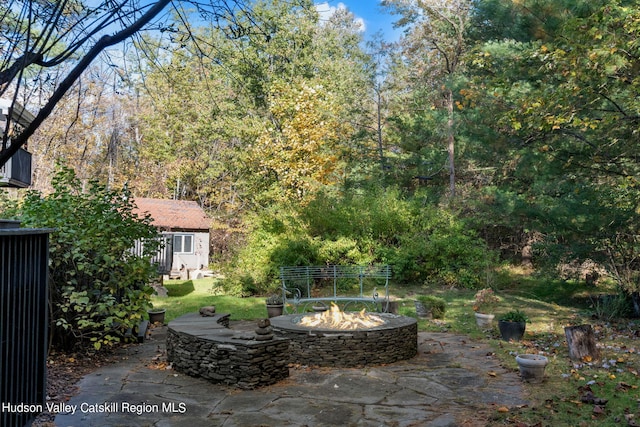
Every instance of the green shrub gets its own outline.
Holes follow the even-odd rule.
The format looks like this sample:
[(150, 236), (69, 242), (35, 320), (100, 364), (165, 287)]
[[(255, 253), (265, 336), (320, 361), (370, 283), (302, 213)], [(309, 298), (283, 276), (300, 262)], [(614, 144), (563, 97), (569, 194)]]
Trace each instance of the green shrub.
[(526, 323), (530, 322), (530, 321), (527, 315), (523, 312), (519, 310), (514, 310), (506, 313), (500, 316), (499, 319), (501, 321), (515, 322), (522, 323)]
[(627, 318), (633, 314), (633, 305), (630, 297), (625, 292), (621, 291), (620, 292), (612, 295), (599, 295), (591, 298), (591, 301), (595, 316), (598, 318), (609, 322), (618, 319)]
[(399, 190), (391, 188), (371, 189), (365, 192), (347, 192), (340, 198), (321, 193), (307, 206), (302, 209), (300, 215), (307, 225), (308, 232), (314, 236), (320, 236), (326, 240), (337, 240), (343, 237), (347, 237), (357, 241), (361, 245), (365, 242), (373, 242), (377, 245), (382, 244), (396, 244), (397, 237), (410, 230), (419, 211), (415, 204), (406, 200)]
[(474, 231), (465, 226), (465, 222), (447, 210), (425, 207), (421, 211), (411, 228), (398, 237), (398, 244), (391, 246), (381, 246), (377, 249), (382, 259), (393, 266), (395, 280), (411, 283), (428, 283), (432, 285), (473, 289), (478, 289), (484, 285), (487, 270), (492, 269), (497, 259), (496, 254), (489, 250), (484, 241), (476, 235)]
[(226, 273), (227, 279), (224, 283), (224, 288), (227, 293), (237, 296), (249, 296), (258, 294), (262, 295), (273, 292), (279, 288), (279, 267), (285, 265), (311, 265), (317, 261), (317, 243), (304, 233), (300, 232), (297, 225), (288, 214), (268, 210), (249, 220), (250, 229), (246, 244), (239, 250), (230, 264), (226, 266)]
[[(54, 346), (67, 350), (82, 348), (90, 344), (96, 349), (118, 342), (126, 329), (136, 326), (146, 314), (152, 290), (147, 284), (158, 272), (149, 260), (158, 250), (157, 231), (150, 224), (150, 218), (139, 218), (133, 211), (133, 201), (128, 192), (109, 190), (96, 182), (91, 181), (84, 192), (82, 184), (71, 169), (60, 168), (53, 179), (54, 193), (45, 196), (33, 191), (28, 192), (19, 206), (14, 207), (14, 212), (26, 227), (53, 228), (50, 238), (50, 263), (51, 339)], [(143, 253), (140, 257), (132, 251), (137, 242), (142, 242)]]
[(397, 190), (390, 189), (358, 193), (348, 193), (340, 197), (320, 194), (306, 206), (272, 206), (249, 220), (250, 228), (245, 245), (239, 250), (235, 259), (228, 265), (226, 290), (237, 295), (267, 294), (279, 287), (278, 270), (280, 266), (342, 264), (364, 265), (373, 264), (388, 264), (392, 265), (394, 282), (412, 284), (428, 282), (434, 285), (475, 289), (485, 285), (486, 271), (492, 268), (496, 258), (483, 241), (453, 213), (445, 209), (429, 206), (422, 206), (422, 202), (407, 199)]

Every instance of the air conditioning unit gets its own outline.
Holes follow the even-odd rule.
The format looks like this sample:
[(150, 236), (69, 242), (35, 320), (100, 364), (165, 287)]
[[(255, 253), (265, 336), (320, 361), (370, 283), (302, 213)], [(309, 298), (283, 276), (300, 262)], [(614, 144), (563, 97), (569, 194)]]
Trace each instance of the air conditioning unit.
[(0, 187), (5, 187), (24, 188), (30, 186), (32, 174), (31, 168), (32, 162), (32, 154), (25, 150), (19, 149), (17, 153), (12, 156), (7, 163), (0, 168)]
[[(5, 165), (0, 166), (0, 187), (5, 187), (24, 188), (31, 185), (32, 169), (32, 154), (24, 149), (19, 149), (8, 161)], [(7, 121), (10, 120), (10, 128), (19, 127), (24, 128), (30, 124), (35, 117), (21, 105), (17, 103), (13, 104), (13, 109), (11, 109), (11, 101), (4, 99), (0, 99), (0, 134), (4, 137), (3, 133), (7, 130)], [(11, 142), (9, 133), (8, 145), (10, 146)]]

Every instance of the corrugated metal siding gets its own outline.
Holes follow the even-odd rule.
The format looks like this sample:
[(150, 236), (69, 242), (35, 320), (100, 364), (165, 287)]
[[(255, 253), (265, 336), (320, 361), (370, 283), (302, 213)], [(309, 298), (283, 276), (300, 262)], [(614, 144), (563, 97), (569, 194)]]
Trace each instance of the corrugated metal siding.
[[(46, 364), (48, 340), (48, 230), (0, 229), (0, 426), (25, 426), (39, 413), (38, 408), (44, 408), (46, 395)], [(21, 407), (16, 405), (36, 405), (29, 408)]]

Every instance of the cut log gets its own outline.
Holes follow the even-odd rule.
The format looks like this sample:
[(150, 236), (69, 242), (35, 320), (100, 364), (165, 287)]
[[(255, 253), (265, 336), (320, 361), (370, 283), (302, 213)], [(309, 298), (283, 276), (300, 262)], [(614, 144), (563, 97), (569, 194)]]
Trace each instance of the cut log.
[(600, 358), (600, 354), (596, 344), (594, 333), (591, 325), (580, 325), (578, 326), (565, 327), (565, 335), (569, 350), (569, 356), (572, 360), (581, 361), (592, 361)]

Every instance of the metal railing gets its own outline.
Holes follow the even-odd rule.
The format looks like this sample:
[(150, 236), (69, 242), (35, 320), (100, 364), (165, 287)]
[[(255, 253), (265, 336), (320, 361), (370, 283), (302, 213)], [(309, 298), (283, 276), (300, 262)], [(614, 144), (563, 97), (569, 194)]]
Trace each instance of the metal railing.
[[(388, 310), (389, 304), (389, 280), (391, 276), (391, 267), (387, 265), (372, 265), (368, 266), (348, 265), (326, 265), (322, 266), (280, 266), (280, 276), (282, 287), (282, 296), (285, 303), (284, 312), (288, 312), (289, 304), (296, 312), (300, 309), (304, 310), (308, 305), (317, 302), (338, 302), (342, 301), (345, 305), (361, 303), (374, 309)], [(380, 296), (375, 286), (371, 290), (371, 296), (366, 295), (364, 284), (365, 279), (380, 279), (380, 284), (384, 286), (384, 295)], [(357, 279), (357, 287), (355, 293), (339, 289), (339, 283), (344, 279)], [(322, 281), (329, 281), (333, 287), (323, 295), (314, 295), (312, 287)]]
[[(166, 234), (161, 234), (156, 239), (160, 245), (157, 252), (150, 260), (152, 264), (155, 264), (160, 275), (168, 274), (171, 270), (173, 261), (173, 239), (172, 235)], [(137, 240), (132, 251), (136, 256), (142, 256), (144, 253), (144, 245), (143, 241)]]
[(48, 340), (48, 236), (50, 230), (20, 229), (15, 222), (0, 221), (0, 425), (9, 427), (26, 425), (40, 412), (45, 409), (46, 387), (46, 364)]

